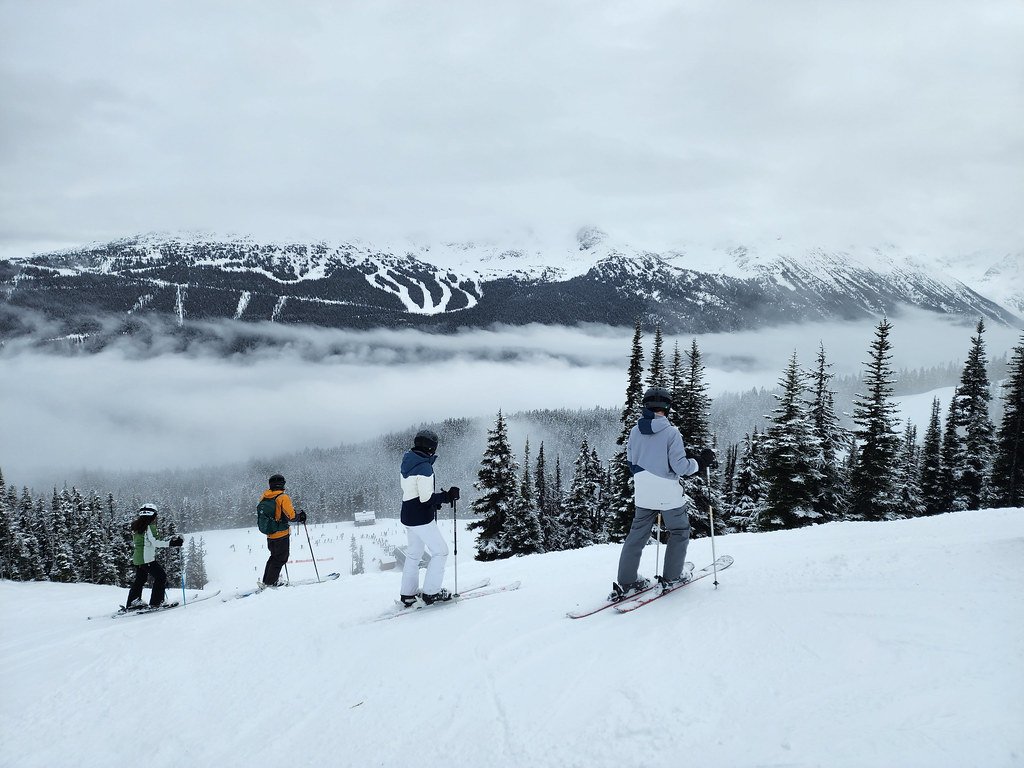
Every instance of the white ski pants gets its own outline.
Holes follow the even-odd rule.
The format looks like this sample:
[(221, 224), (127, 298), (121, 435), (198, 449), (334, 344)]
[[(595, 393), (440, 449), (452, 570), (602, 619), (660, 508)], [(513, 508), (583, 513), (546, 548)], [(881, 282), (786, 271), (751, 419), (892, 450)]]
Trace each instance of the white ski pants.
[(424, 525), (416, 526), (406, 526), (408, 542), (402, 580), (401, 595), (414, 595), (418, 593), (419, 572), (419, 563), (425, 550), (431, 557), (426, 569), (422, 591), (426, 594), (436, 594), (441, 588), (449, 548), (434, 520)]

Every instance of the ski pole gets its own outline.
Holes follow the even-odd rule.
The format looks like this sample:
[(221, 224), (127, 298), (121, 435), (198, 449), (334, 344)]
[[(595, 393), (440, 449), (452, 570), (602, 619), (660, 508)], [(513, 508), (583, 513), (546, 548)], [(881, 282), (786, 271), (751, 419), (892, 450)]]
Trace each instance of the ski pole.
[(714, 519), (713, 506), (711, 503), (711, 492), (710, 467), (706, 467), (706, 478), (709, 508), (709, 515), (711, 534), (711, 539), (714, 579), (714, 586), (717, 590), (718, 583), (717, 578), (717, 560), (715, 551), (714, 532)]
[(185, 583), (185, 572), (183, 555), (182, 548), (179, 546), (179, 562), (181, 574), (182, 600), (182, 606), (186, 606)]
[(455, 595), (458, 595), (458, 560), (457, 537), (457, 503), (455, 499), (451, 499), (451, 505), (453, 520), (454, 566), (454, 591)]
[(317, 578), (318, 583), (320, 583), (320, 579), (318, 569), (310, 539), (307, 526), (304, 521), (302, 524), (307, 536), (307, 542), (310, 548), (310, 552)]
[(655, 577), (657, 578), (660, 567), (661, 523), (661, 513), (659, 510), (656, 520), (656, 562)]

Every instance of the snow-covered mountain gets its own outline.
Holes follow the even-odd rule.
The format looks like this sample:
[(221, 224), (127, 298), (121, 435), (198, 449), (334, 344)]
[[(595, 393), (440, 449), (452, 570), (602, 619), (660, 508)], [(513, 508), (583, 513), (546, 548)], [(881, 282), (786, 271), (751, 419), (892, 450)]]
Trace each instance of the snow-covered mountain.
[[(340, 571), (336, 581), (222, 602), (216, 598), (157, 614), (88, 621), (84, 617), (113, 611), (128, 591), (103, 585), (0, 581), (0, 649), (6, 662), (0, 709), (0, 741), (4, 766), (105, 768), (143, 762), (148, 766), (413, 766), (566, 768), (827, 766), (834, 768), (1018, 766), (1024, 753), (1024, 656), (1021, 652), (1024, 509), (963, 512), (883, 523), (836, 523), (791, 531), (719, 536), (716, 551), (736, 558), (715, 589), (710, 578), (626, 616), (607, 611), (573, 622), (564, 613), (605, 595), (614, 576), (619, 547), (606, 545), (486, 563), (473, 561), (472, 532), (460, 529), (458, 584), (489, 577), (495, 585), (520, 579), (521, 589), (382, 622), (374, 621), (399, 595), (399, 575), (376, 569), (377, 542), (403, 543), (405, 535), (395, 519), (364, 529), (348, 523), (308, 524), (319, 572)], [(266, 559), (265, 539), (253, 528), (205, 532), (208, 591), (251, 589)], [(293, 538), (291, 578), (315, 577), (305, 535)], [(709, 539), (692, 540), (687, 557), (701, 567), (712, 559)], [(367, 574), (349, 576), (352, 541), (366, 548)], [(643, 556), (642, 573), (653, 574), (658, 554), (651, 545)], [(449, 562), (444, 586), (455, 587), (454, 554)], [(452, 522), (440, 526), (451, 544)]]
[[(660, 322), (668, 332), (726, 331), (818, 319), (852, 319), (898, 312), (903, 305), (1019, 326), (1015, 294), (1000, 294), (1009, 304), (1001, 305), (949, 270), (891, 247), (838, 251), (773, 244), (735, 247), (684, 247), (657, 252), (616, 243), (597, 228), (584, 228), (569, 245), (470, 243), (421, 244), (412, 242), (263, 243), (247, 238), (148, 235), (0, 263), (0, 279), (7, 305), (35, 310), (59, 321), (65, 333), (96, 333), (97, 316), (119, 317), (130, 332), (133, 316), (157, 314), (183, 324), (192, 318), (297, 323), (346, 328), (415, 327), (444, 331), (502, 323), (631, 325), (636, 317)], [(7, 336), (18, 334), (19, 323), (7, 312), (0, 331)]]

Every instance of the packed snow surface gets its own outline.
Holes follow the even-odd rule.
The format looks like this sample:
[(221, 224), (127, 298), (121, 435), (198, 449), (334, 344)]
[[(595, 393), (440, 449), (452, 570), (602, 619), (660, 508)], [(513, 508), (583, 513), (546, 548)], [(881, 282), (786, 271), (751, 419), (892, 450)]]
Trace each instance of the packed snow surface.
[[(737, 559), (715, 587), (709, 578), (629, 615), (607, 611), (574, 622), (564, 612), (604, 596), (616, 570), (617, 545), (485, 563), (474, 562), (470, 535), (459, 533), (459, 584), (489, 576), (495, 585), (522, 579), (522, 589), (375, 623), (399, 593), (399, 575), (377, 569), (382, 546), (405, 539), (394, 520), (363, 529), (340, 523), (309, 527), (321, 572), (342, 571), (340, 580), (221, 602), (219, 598), (149, 616), (85, 620), (117, 606), (127, 591), (103, 586), (0, 582), (0, 642), (5, 670), (0, 709), (0, 763), (4, 766), (508, 766), (587, 767), (668, 766), (988, 766), (1024, 766), (1024, 510), (1004, 508), (885, 523), (838, 523), (789, 532), (720, 536), (715, 549)], [(266, 557), (263, 538), (253, 529), (204, 533), (211, 584), (225, 595), (251, 586)], [(291, 578), (307, 578), (315, 573), (301, 532), (293, 541)], [(367, 573), (348, 576), (351, 535), (364, 549)], [(687, 557), (700, 567), (711, 561), (711, 541), (692, 541)], [(652, 544), (644, 555), (643, 572), (653, 573), (657, 551)], [(455, 586), (450, 559), (446, 585)]]

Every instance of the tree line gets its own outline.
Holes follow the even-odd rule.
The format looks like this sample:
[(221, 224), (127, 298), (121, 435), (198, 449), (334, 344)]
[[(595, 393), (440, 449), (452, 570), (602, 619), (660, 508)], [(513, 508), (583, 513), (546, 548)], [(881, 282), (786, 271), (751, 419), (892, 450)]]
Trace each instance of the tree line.
[[(111, 493), (102, 498), (92, 491), (84, 495), (76, 488), (54, 489), (48, 503), (40, 495), (34, 498), (27, 486), (19, 493), (14, 484), (8, 484), (0, 469), (0, 578), (19, 581), (83, 582), (128, 587), (135, 576), (131, 565), (134, 546), (130, 528), (138, 503), (128, 508), (118, 504)], [(181, 584), (183, 574), (187, 589), (200, 589), (207, 583), (205, 542), (190, 537), (186, 549), (159, 549), (158, 559), (167, 573), (169, 585)], [(157, 518), (160, 538), (168, 539), (178, 533), (178, 525), (173, 516)]]
[[(990, 418), (991, 385), (987, 371), (983, 321), (979, 321), (943, 422), (937, 397), (919, 443), (917, 426), (908, 420), (900, 430), (893, 398), (896, 380), (892, 366), (891, 323), (884, 317), (876, 328), (859, 389), (853, 398), (852, 429), (844, 427), (835, 405), (834, 375), (822, 344), (811, 367), (803, 368), (794, 352), (780, 378), (774, 409), (738, 443), (727, 445), (715, 470), (683, 480), (689, 500), (692, 536), (709, 535), (713, 509), (715, 533), (771, 531), (839, 520), (879, 521), (998, 506), (1020, 506), (1024, 498), (1024, 340), (1013, 350), (1002, 389), (1003, 415), (998, 429)], [(625, 442), (642, 409), (642, 392), (651, 385), (669, 388), (675, 405), (668, 415), (690, 448), (720, 447), (708, 424), (711, 405), (701, 352), (695, 340), (682, 353), (677, 344), (668, 360), (660, 328), (655, 328), (650, 358), (645, 372), (643, 334), (639, 321), (634, 328), (617, 449), (606, 463), (584, 438), (566, 489), (559, 459), (551, 469), (542, 444), (532, 465), (528, 438), (520, 465), (513, 453), (501, 411), (492, 427), (474, 486), (479, 495), (472, 503), (478, 560), (488, 560), (624, 540), (634, 513), (632, 477), (625, 455)]]

